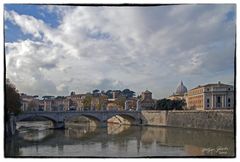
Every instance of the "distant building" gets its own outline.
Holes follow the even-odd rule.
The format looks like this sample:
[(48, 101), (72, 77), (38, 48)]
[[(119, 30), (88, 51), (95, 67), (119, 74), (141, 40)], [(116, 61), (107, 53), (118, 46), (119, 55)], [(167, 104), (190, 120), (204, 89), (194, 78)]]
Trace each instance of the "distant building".
[(181, 81), (179, 85), (177, 87), (176, 92), (172, 94), (172, 95), (168, 97), (168, 99), (173, 100), (181, 100), (185, 99), (186, 101), (186, 97), (187, 89), (185, 85), (184, 85), (182, 81)]
[(94, 110), (99, 110), (100, 108), (100, 98), (97, 96), (93, 96), (91, 99), (91, 109)]
[(136, 110), (137, 104), (136, 104), (138, 99), (135, 97), (133, 97), (127, 100), (128, 108), (132, 110)]
[(44, 101), (43, 100), (39, 100), (39, 110), (42, 111), (44, 110)]
[(111, 99), (109, 100), (108, 101), (106, 109), (109, 110), (118, 110), (118, 106), (115, 102), (115, 99), (114, 101)]
[(114, 99), (118, 98), (121, 94), (121, 91), (114, 90), (113, 92), (112, 90), (112, 94), (113, 98)]
[(232, 85), (223, 84), (220, 82), (216, 83), (218, 84), (212, 84), (200, 85), (197, 87), (192, 89), (188, 92), (188, 96), (187, 105), (188, 109), (204, 110), (217, 109), (230, 109), (234, 107), (234, 90)]
[(37, 111), (39, 107), (39, 99), (36, 99), (36, 96), (32, 96), (22, 93), (20, 95), (21, 102), (22, 106), (21, 104), (21, 110), (24, 111)]
[(152, 98), (152, 93), (150, 91), (146, 90), (147, 91), (142, 92), (141, 97), (141, 108), (144, 109), (154, 109), (155, 107), (155, 102)]
[(44, 111), (52, 111), (52, 99), (48, 98), (50, 99), (44, 99)]
[(63, 96), (59, 96), (55, 98), (52, 102), (52, 111), (64, 111), (64, 102), (66, 99), (67, 98)]
[(124, 110), (124, 106), (126, 99), (126, 97), (122, 95), (118, 95), (118, 97), (116, 98), (111, 99), (107, 99), (107, 110)]
[(27, 94), (22, 93), (21, 95), (20, 93), (21, 105), (21, 110), (23, 111), (27, 111), (28, 109), (28, 105), (30, 102), (31, 100), (32, 102), (33, 98), (32, 96), (25, 95)]
[(71, 92), (71, 94), (72, 95), (68, 96), (68, 100), (69, 104), (68, 102), (69, 107), (67, 108), (72, 107), (73, 107), (77, 110), (80, 111), (84, 109), (83, 106), (84, 95), (85, 96), (84, 94), (75, 94), (75, 92)]
[(68, 111), (70, 106), (70, 100), (67, 96), (63, 101), (63, 111)]

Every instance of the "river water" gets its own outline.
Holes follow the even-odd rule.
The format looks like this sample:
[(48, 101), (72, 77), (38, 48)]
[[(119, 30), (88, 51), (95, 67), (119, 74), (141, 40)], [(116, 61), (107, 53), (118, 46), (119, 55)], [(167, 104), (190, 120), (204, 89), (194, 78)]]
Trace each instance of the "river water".
[(5, 155), (9, 157), (27, 156), (40, 157), (62, 157), (60, 156), (69, 157), (141, 157), (184, 156), (234, 156), (235, 151), (234, 136), (233, 132), (210, 131), (189, 129), (154, 127), (138, 126), (134, 126), (114, 124), (110, 124), (106, 127), (101, 128), (92, 126), (88, 124), (82, 124), (68, 125), (65, 130), (60, 130), (48, 129), (51, 127), (51, 123), (44, 121), (34, 121), (29, 122), (21, 122), (17, 123), (19, 133), (13, 137), (5, 139)]

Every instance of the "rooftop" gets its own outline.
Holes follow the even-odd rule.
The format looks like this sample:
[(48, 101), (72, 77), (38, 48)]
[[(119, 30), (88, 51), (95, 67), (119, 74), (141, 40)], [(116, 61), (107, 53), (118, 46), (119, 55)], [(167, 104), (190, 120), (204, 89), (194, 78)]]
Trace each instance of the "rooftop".
[(220, 87), (228, 86), (232, 86), (233, 85), (224, 84), (219, 81), (218, 83), (212, 83), (203, 85), (199, 85), (196, 87), (192, 89), (191, 90), (204, 87), (209, 87), (213, 86)]
[(151, 93), (151, 94), (153, 93), (148, 90), (147, 90), (143, 93)]

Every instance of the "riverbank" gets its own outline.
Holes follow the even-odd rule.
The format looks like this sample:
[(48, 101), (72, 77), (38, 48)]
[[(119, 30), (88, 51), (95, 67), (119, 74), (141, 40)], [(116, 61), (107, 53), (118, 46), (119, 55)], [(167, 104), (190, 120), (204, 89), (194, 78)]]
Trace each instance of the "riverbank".
[(233, 132), (234, 130), (234, 111), (232, 110), (209, 110), (201, 111), (191, 110), (185, 111), (187, 110), (181, 111), (177, 110), (173, 111), (150, 110), (144, 110), (143, 109), (142, 114), (143, 125), (156, 126), (174, 127), (183, 128), (203, 129), (208, 130), (216, 130)]

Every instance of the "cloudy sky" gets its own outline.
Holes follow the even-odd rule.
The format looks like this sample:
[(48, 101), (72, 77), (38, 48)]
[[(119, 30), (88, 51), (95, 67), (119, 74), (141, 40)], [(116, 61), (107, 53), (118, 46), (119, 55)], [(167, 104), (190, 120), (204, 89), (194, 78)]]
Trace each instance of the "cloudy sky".
[(162, 98), (171, 95), (182, 80), (189, 90), (197, 85), (221, 81), (225, 84), (234, 84), (234, 52), (236, 13), (236, 5), (181, 5), (146, 7), (106, 7), (60, 6), (34, 5), (4, 5), (5, 36), (6, 74), (21, 92), (34, 95), (67, 95), (72, 91), (79, 93), (89, 92), (96, 88), (101, 90), (129, 88), (138, 94), (147, 89), (153, 92), (153, 98)]

